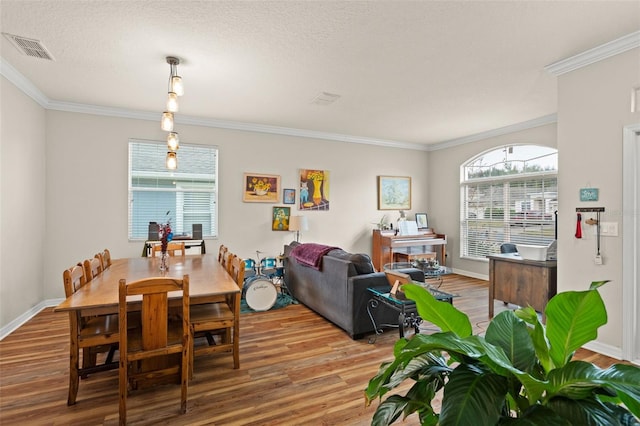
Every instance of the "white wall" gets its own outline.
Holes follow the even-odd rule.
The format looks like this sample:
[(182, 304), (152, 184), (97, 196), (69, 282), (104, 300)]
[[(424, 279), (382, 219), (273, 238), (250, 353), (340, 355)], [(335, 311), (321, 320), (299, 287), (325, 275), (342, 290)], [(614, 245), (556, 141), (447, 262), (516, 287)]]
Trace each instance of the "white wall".
[[(606, 279), (613, 280), (600, 290), (606, 305), (609, 318), (608, 323), (599, 330), (598, 342), (619, 351), (622, 344), (622, 237), (625, 231), (622, 227), (622, 158), (623, 126), (640, 122), (640, 114), (631, 112), (630, 104), (632, 87), (640, 86), (640, 49), (635, 49), (597, 63), (560, 76), (558, 80), (559, 91), (558, 99), (559, 197), (562, 204), (559, 217), (558, 268), (559, 291), (585, 290), (591, 281)], [(576, 207), (606, 207), (600, 219), (607, 222), (619, 222), (619, 237), (602, 237), (601, 242), (601, 253), (604, 258), (604, 265), (595, 265), (596, 243), (592, 226), (583, 226), (583, 239), (575, 239), (576, 217)], [(579, 189), (585, 187), (599, 188), (599, 200), (595, 202), (579, 202)], [(583, 220), (596, 215), (584, 213)], [(638, 211), (623, 213), (638, 215)]]
[[(45, 199), (45, 110), (4, 78), (0, 77), (1, 102), (0, 107), (0, 251), (0, 326), (4, 326), (36, 305), (43, 300), (43, 270), (45, 223), (46, 218)], [(58, 273), (58, 283), (62, 285), (61, 277)]]
[(460, 166), (471, 158), (481, 153), (501, 146), (513, 144), (532, 144), (556, 147), (557, 129), (555, 123), (546, 125), (486, 139), (476, 142), (430, 152), (428, 164), (428, 176), (430, 192), (427, 209), (430, 226), (434, 227), (437, 232), (447, 234), (447, 264), (459, 272), (472, 276), (488, 278), (488, 261), (464, 259), (460, 258)]
[[(224, 243), (235, 253), (243, 257), (255, 257), (256, 249), (275, 255), (282, 252), (284, 244), (293, 240), (294, 233), (271, 231), (272, 204), (242, 202), (242, 180), (244, 172), (264, 173), (281, 175), (283, 188), (298, 188), (297, 172), (301, 168), (323, 169), (330, 171), (330, 210), (326, 212), (303, 212), (308, 217), (310, 230), (301, 234), (302, 241), (336, 245), (348, 251), (371, 253), (372, 223), (378, 221), (385, 212), (377, 210), (377, 175), (411, 176), (413, 185), (413, 212), (426, 210), (428, 193), (427, 170), (427, 152), (321, 140), (192, 126), (178, 125), (182, 143), (218, 145), (220, 151), (219, 164), (220, 191), (219, 196), (219, 239), (207, 241), (207, 251), (216, 253), (220, 243)], [(44, 272), (44, 298), (63, 297), (63, 288), (60, 276), (63, 269), (108, 247), (114, 257), (140, 256), (143, 243), (127, 241), (127, 187), (129, 138), (161, 140), (165, 137), (157, 122), (54, 111), (47, 111), (47, 211), (46, 258)], [(399, 215), (396, 210), (388, 214), (395, 220)], [(290, 205), (294, 214), (296, 205)]]

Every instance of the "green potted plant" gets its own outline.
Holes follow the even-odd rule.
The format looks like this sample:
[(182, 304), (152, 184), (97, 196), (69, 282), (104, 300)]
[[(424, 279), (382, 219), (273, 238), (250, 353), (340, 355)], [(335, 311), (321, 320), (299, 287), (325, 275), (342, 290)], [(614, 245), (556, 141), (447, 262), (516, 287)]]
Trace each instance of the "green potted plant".
[[(405, 284), (403, 289), (407, 297), (415, 301), (420, 317), (440, 327), (441, 331), (430, 335), (418, 333), (409, 339), (400, 339), (394, 346), (394, 361), (382, 364), (377, 375), (371, 379), (365, 391), (367, 405), (408, 380), (414, 381), (406, 395), (391, 395), (381, 402), (374, 415), (371, 425), (388, 425), (413, 413), (418, 413), (422, 425), (493, 425), (498, 424), (521, 425), (640, 425), (640, 367), (620, 363), (603, 370), (590, 363), (571, 359), (576, 349), (596, 338), (598, 328), (607, 322), (606, 308), (597, 289), (608, 281), (592, 282), (589, 290), (559, 293), (550, 300), (545, 310), (546, 326), (540, 322), (535, 311), (530, 307), (500, 313), (490, 323), (484, 336), (473, 335), (469, 318), (450, 304), (437, 301), (424, 288), (414, 284)], [(432, 401), (442, 396), (440, 413), (435, 412)]]

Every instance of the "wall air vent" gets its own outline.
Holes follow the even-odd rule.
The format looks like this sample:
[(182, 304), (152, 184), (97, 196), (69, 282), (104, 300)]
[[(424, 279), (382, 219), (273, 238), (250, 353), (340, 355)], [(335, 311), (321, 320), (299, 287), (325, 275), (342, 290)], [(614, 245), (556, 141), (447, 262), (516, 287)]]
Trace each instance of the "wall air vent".
[(49, 52), (42, 44), (40, 41), (6, 33), (2, 33), (22, 54), (27, 56), (49, 60), (54, 60), (53, 56)]
[(325, 106), (331, 104), (341, 97), (340, 95), (326, 92), (322, 92), (316, 96), (311, 102), (312, 104)]

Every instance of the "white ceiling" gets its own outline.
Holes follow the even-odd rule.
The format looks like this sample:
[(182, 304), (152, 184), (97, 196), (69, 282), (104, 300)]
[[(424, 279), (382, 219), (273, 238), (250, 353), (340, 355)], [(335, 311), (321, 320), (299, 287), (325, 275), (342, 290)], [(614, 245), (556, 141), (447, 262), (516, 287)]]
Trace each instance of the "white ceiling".
[[(180, 100), (179, 116), (315, 131), (374, 140), (427, 144), (449, 141), (543, 117), (556, 112), (556, 77), (544, 70), (545, 66), (640, 30), (640, 1), (251, 1), (174, 1), (0, 0), (2, 32), (39, 40), (55, 58), (55, 62), (24, 56), (2, 36), (0, 55), (50, 100), (158, 113), (164, 109), (169, 69), (164, 57), (172, 54), (182, 59), (178, 69), (185, 83), (185, 94)], [(338, 93), (341, 97), (332, 105), (320, 106), (311, 102), (320, 92)]]

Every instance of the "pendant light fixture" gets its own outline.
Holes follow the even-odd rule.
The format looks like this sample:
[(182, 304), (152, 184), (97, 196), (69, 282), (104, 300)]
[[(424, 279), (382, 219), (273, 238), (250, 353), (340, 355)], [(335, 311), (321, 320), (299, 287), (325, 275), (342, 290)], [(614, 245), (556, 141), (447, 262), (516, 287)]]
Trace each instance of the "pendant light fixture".
[(169, 56), (165, 60), (170, 66), (170, 73), (168, 85), (168, 95), (166, 105), (166, 111), (162, 113), (161, 129), (168, 132), (167, 141), (167, 146), (168, 150), (166, 160), (166, 167), (171, 170), (177, 169), (177, 154), (176, 152), (179, 148), (179, 137), (177, 132), (174, 132), (174, 113), (178, 111), (178, 97), (184, 95), (184, 88), (182, 78), (178, 75), (177, 68), (180, 62), (177, 57)]
[(171, 112), (166, 111), (162, 113), (161, 128), (162, 130), (171, 132), (173, 130), (174, 124), (174, 114)]
[(169, 151), (167, 152), (166, 161), (166, 168), (170, 170), (174, 170), (177, 169), (177, 155), (175, 152)]
[(171, 132), (168, 134), (167, 141), (167, 145), (169, 150), (174, 152), (178, 150), (179, 146), (179, 136), (177, 132)]

